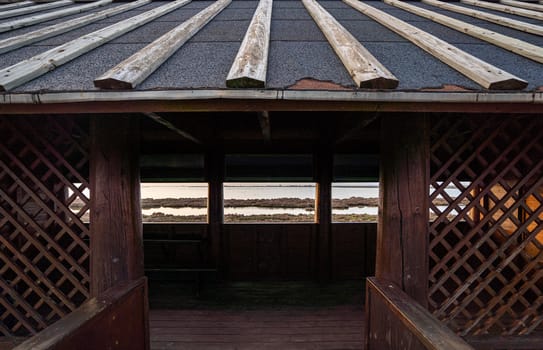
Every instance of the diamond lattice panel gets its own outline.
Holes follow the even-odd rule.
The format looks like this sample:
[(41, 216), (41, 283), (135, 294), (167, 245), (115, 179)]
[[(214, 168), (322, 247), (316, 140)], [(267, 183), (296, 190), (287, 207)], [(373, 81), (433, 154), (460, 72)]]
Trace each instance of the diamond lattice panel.
[(462, 335), (500, 334), (507, 335), (523, 335), (542, 330), (543, 312), (543, 134), (543, 120), (539, 118), (485, 117), (460, 117), (434, 119), (432, 127), (430, 208), (430, 305), (436, 316)]
[(0, 335), (13, 335), (22, 336), (35, 333), (75, 309), (88, 298), (89, 282), (88, 262), (89, 256), (88, 229), (84, 221), (89, 212), (88, 183), (88, 174), (87, 132), (71, 118), (0, 118), (0, 319)]

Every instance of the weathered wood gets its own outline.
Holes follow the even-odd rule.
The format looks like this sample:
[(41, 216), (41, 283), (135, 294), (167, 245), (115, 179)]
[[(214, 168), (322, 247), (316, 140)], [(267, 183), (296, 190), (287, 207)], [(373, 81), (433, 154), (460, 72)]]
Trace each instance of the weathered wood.
[(318, 245), (318, 273), (320, 281), (328, 281), (332, 275), (332, 183), (333, 161), (333, 153), (328, 149), (323, 147), (314, 157), (316, 177), (316, 181), (315, 222), (317, 223)]
[[(455, 19), (451, 17), (439, 14), (402, 1), (394, 0), (384, 0), (385, 3), (389, 4), (433, 21), (463, 33), (493, 44), (519, 55), (530, 59), (543, 64), (543, 48), (518, 39), (495, 32)], [(540, 18), (543, 19), (543, 13)]]
[(270, 116), (268, 111), (258, 112), (258, 116), (260, 127), (261, 127), (262, 135), (266, 141), (270, 141), (271, 139), (271, 131)]
[(212, 4), (175, 28), (154, 41), (104, 74), (94, 80), (94, 86), (105, 89), (133, 89), (150, 75), (194, 35), (225, 8), (230, 4), (231, 0), (219, 0)]
[(77, 6), (52, 12), (49, 12), (20, 19), (2, 23), (0, 25), (0, 32), (3, 32), (20, 28), (36, 24), (54, 19), (63, 17), (79, 13), (93, 9), (99, 7), (104, 6), (113, 2), (113, 0), (100, 0), (84, 5)]
[(467, 7), (455, 5), (441, 1), (435, 0), (422, 0), (422, 2), (431, 5), (454, 12), (460, 13), (466, 15), (481, 19), (504, 26), (512, 28), (521, 31), (537, 35), (543, 36), (543, 26), (538, 25), (516, 20), (508, 17), (500, 16), (486, 12), (468, 8)]
[(376, 262), (376, 277), (385, 281), (394, 281), (412, 298), (425, 308), (427, 304), (428, 278), (428, 200), (429, 176), (429, 139), (428, 122), (426, 116), (412, 116), (408, 118), (383, 116), (381, 127), (380, 205), (380, 210), (377, 241)]
[(15, 1), (11, 3), (5, 4), (4, 2), (0, 1), (0, 10), (2, 11), (9, 10), (21, 7), (28, 6), (34, 4), (34, 2), (32, 1)]
[[(151, 2), (151, 0), (138, 0), (127, 4), (118, 6), (95, 13), (80, 17), (33, 31), (16, 36), (0, 40), (0, 53), (5, 53), (41, 40), (58, 35), (83, 26), (127, 11), (144, 5)], [(8, 31), (13, 29), (10, 25), (0, 24), (0, 32)]]
[(138, 279), (143, 275), (143, 244), (140, 199), (139, 156), (138, 120), (133, 117), (96, 117), (91, 122), (91, 157), (90, 161), (91, 197), (91, 222), (90, 227), (91, 235), (91, 296), (97, 296), (107, 289), (122, 281)]
[(52, 70), (95, 48), (161, 16), (189, 3), (192, 0), (177, 0), (112, 25), (81, 37), (13, 65), (4, 69), (0, 70), (0, 91), (6, 91), (11, 89)]
[(462, 3), (475, 6), (489, 9), (507, 13), (519, 16), (536, 19), (543, 20), (543, 13), (536, 11), (529, 10), (525, 9), (520, 9), (515, 7), (498, 4), (486, 1), (472, 0), (460, 0)]
[(234, 88), (238, 87), (243, 88), (265, 88), (269, 45), (273, 0), (260, 0), (259, 4), (256, 10), (240, 47), (228, 74), (226, 81), (226, 86)]
[(471, 346), (442, 323), (416, 301), (411, 298), (392, 282), (382, 281), (377, 278), (367, 278), (367, 301), (366, 308), (368, 343), (368, 350), (424, 349), (435, 350), (474, 350)]
[(79, 349), (83, 350), (112, 348), (127, 350), (132, 349), (149, 350), (148, 317), (146, 306), (146, 281), (144, 277), (136, 281), (119, 283), (99, 296), (92, 298), (75, 311), (38, 334), (19, 345), (13, 350), (64, 350)]
[(164, 126), (182, 137), (188, 140), (198, 144), (202, 144), (202, 142), (198, 139), (189, 133), (178, 128), (170, 122), (159, 115), (155, 113), (151, 112), (147, 113), (143, 113), (145, 115), (156, 122)]
[(543, 5), (539, 4), (521, 1), (511, 0), (500, 0), (500, 3), (504, 5), (509, 5), (514, 7), (518, 7), (530, 10), (539, 11), (543, 11)]
[(402, 36), (451, 67), (457, 70), (484, 87), (488, 89), (522, 89), (527, 86), (527, 82), (479, 59), (435, 36), (423, 31), (416, 27), (362, 2), (354, 0), (343, 0), (344, 2)]
[(224, 176), (224, 154), (216, 150), (214, 151), (209, 151), (206, 155), (205, 163), (206, 175), (208, 183), (208, 240), (210, 244), (210, 257), (212, 262), (218, 269), (220, 273), (224, 273), (222, 263), (224, 259), (223, 254), (223, 235), (222, 228), (224, 212), (224, 192), (223, 188)]
[(394, 75), (389, 71), (349, 32), (332, 16), (325, 10), (314, 0), (302, 0), (303, 4), (321, 30), (336, 53), (359, 88), (388, 89), (393, 89), (397, 87), (398, 81)]
[(50, 3), (20, 8), (0, 12), (0, 19), (12, 17), (19, 16), (39, 11), (47, 10), (63, 6), (71, 5), (75, 2), (71, 0), (61, 0), (59, 1), (55, 1)]
[(521, 349), (532, 350), (540, 348), (543, 343), (543, 336), (539, 335), (502, 336), (497, 335), (481, 335), (477, 336), (468, 336), (464, 338), (474, 347), (481, 350), (508, 349)]

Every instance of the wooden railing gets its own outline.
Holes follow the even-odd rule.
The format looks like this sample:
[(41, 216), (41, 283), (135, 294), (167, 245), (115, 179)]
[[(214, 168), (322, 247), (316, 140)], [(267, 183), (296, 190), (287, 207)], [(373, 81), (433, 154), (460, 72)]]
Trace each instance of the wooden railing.
[(71, 350), (75, 349), (82, 350), (108, 349), (131, 350), (149, 350), (147, 287), (146, 279), (142, 278), (131, 282), (121, 283), (105, 292), (99, 297), (90, 299), (79, 308), (67, 316), (42, 331), (18, 346), (13, 350)]
[(416, 350), (422, 349), (441, 350), (474, 350), (469, 344), (439, 321), (433, 315), (405, 293), (393, 283), (381, 281), (375, 278), (367, 278), (366, 308), (367, 328), (367, 350), (403, 349)]

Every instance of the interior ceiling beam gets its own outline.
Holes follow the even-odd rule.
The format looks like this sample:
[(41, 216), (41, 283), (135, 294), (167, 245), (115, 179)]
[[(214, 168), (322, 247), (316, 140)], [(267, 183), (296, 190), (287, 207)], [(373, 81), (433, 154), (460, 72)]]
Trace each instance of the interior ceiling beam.
[(170, 122), (157, 114), (152, 112), (144, 113), (144, 115), (148, 117), (154, 121), (162, 125), (184, 138), (188, 140), (197, 144), (204, 144), (200, 140), (189, 133), (178, 128)]
[(362, 118), (358, 120), (357, 124), (350, 128), (336, 139), (336, 143), (341, 143), (346, 141), (356, 136), (361, 133), (361, 131), (378, 118), (379, 114), (380, 113), (375, 113), (375, 114), (366, 118)]
[(271, 139), (271, 128), (269, 112), (267, 111), (262, 111), (264, 112), (259, 112), (258, 115), (259, 122), (263, 136), (266, 141), (270, 141)]

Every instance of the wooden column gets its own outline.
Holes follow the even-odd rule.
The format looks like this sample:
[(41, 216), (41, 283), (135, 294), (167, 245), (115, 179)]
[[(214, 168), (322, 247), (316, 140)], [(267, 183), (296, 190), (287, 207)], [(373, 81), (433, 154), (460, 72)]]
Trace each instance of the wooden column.
[(332, 180), (333, 152), (324, 147), (315, 154), (316, 188), (316, 209), (315, 213), (318, 230), (318, 276), (320, 281), (323, 282), (330, 280), (332, 276), (332, 253), (331, 255), (332, 241), (331, 229), (332, 221)]
[(139, 152), (139, 124), (136, 118), (113, 116), (100, 116), (91, 119), (90, 175), (91, 191), (90, 249), (91, 295), (98, 296), (104, 291), (120, 282), (138, 279), (144, 275), (143, 264), (143, 246), (140, 197)]
[(394, 282), (413, 299), (427, 309), (428, 277), (428, 226), (429, 216), (428, 212), (429, 192), (429, 131), (427, 118), (422, 115), (386, 116), (382, 117), (381, 132), (380, 200), (380, 210), (378, 230), (376, 260), (376, 277), (381, 280)]
[(221, 247), (223, 216), (224, 212), (223, 205), (224, 197), (223, 192), (224, 170), (224, 154), (215, 151), (207, 152), (206, 159), (206, 164), (208, 184), (208, 237), (210, 241), (211, 255), (212, 262), (216, 265), (220, 275), (223, 272), (221, 268), (222, 256)]

